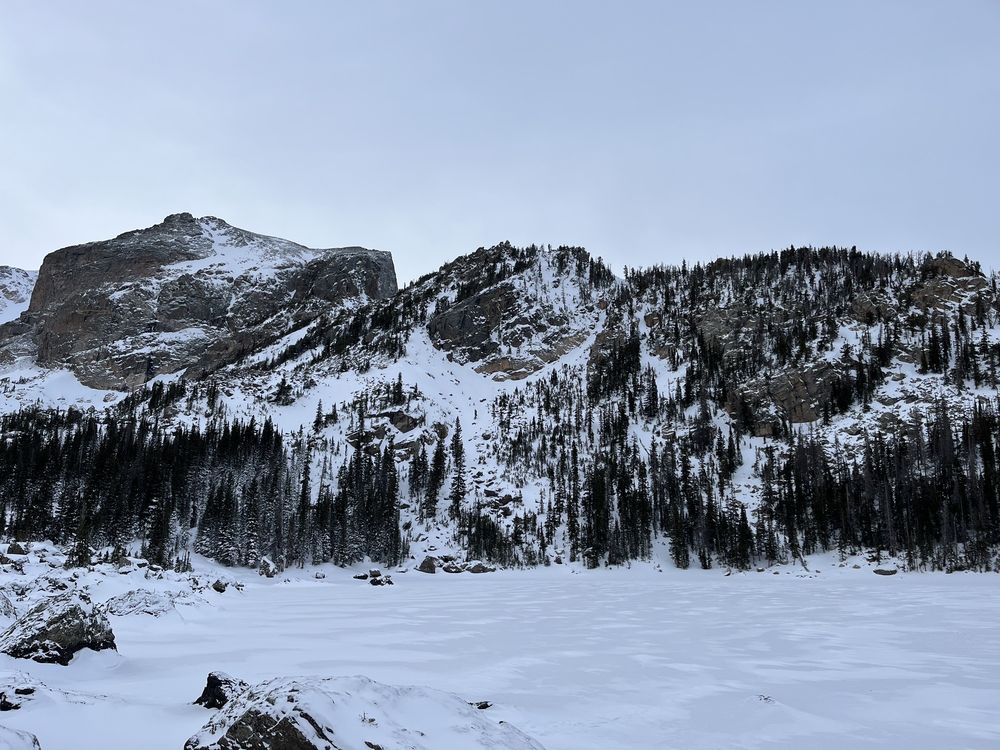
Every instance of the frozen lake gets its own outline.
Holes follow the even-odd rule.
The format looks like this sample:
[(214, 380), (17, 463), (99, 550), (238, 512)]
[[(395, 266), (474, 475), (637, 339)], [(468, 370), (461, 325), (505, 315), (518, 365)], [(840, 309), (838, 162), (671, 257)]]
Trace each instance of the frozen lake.
[(279, 675), (366, 675), (382, 682), (426, 685), (495, 704), (489, 715), (511, 722), (552, 750), (634, 750), (638, 748), (1000, 748), (1000, 575), (903, 574), (890, 577), (829, 567), (812, 579), (790, 572), (722, 576), (720, 571), (657, 572), (651, 569), (573, 573), (563, 568), (481, 575), (397, 574), (395, 587), (374, 588), (337, 571), (324, 580), (283, 583), (248, 576), (245, 591), (211, 595), (216, 607), (188, 607), (159, 619), (143, 616), (112, 618), (120, 652), (82, 652), (68, 668), (2, 658), (4, 668), (26, 671), (52, 688), (105, 697), (57, 696), (0, 716), (0, 723), (36, 732), (44, 750), (179, 749), (210, 715), (192, 704), (210, 670), (223, 670), (252, 682)]

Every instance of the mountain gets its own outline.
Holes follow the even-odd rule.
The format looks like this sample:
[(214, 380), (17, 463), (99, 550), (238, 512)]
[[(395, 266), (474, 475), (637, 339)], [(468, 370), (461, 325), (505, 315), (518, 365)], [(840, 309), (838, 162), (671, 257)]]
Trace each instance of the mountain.
[(0, 335), (31, 351), (40, 366), (70, 368), (83, 384), (96, 388), (134, 389), (157, 375), (183, 371), (205, 373), (271, 340), (277, 330), (314, 318), (321, 309), (392, 296), (397, 288), (390, 255), (355, 247), (319, 250), (238, 229), (214, 217), (195, 218), (188, 214), (177, 214), (150, 228), (123, 234), (113, 239), (60, 249), (44, 258), (26, 312)]
[(8, 437), (0, 454), (0, 494), (9, 535), (75, 544), (140, 545), (153, 560), (182, 567), (191, 548), (229, 564), (275, 569), (295, 563), (373, 561), (459, 571), (479, 560), (502, 565), (613, 565), (635, 560), (738, 568), (798, 561), (827, 550), (887, 557), (903, 568), (995, 569), (1000, 548), (1000, 421), (997, 416), (1000, 308), (996, 276), (949, 254), (887, 255), (840, 248), (798, 248), (698, 264), (629, 270), (621, 278), (582, 248), (499, 245), (470, 252), (397, 291), (390, 256), (357, 248), (320, 251), (238, 230), (217, 219), (178, 214), (149, 229), (56, 252), (45, 259), (27, 312), (0, 330), (8, 365), (0, 373), (0, 431)]
[(35, 272), (27, 271), (7, 266), (0, 265), (0, 324), (16, 319), (26, 308), (37, 276)]

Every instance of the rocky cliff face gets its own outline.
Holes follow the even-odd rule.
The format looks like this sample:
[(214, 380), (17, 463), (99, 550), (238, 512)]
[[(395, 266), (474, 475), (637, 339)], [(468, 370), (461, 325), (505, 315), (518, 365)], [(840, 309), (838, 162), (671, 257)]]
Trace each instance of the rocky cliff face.
[(0, 330), (0, 347), (20, 354), (32, 348), (39, 365), (69, 367), (86, 386), (109, 389), (133, 389), (159, 374), (178, 372), (201, 376), (264, 344), (291, 325), (310, 320), (326, 309), (390, 297), (397, 291), (394, 269), (389, 253), (358, 248), (311, 249), (289, 241), (247, 232), (214, 217), (195, 218), (189, 214), (174, 214), (154, 227), (125, 233), (113, 239), (64, 248), (45, 257), (26, 312), (19, 321)]
[(563, 248), (547, 252), (537, 248), (516, 251), (508, 245), (501, 245), (465, 256), (448, 265), (433, 283), (440, 291), (427, 322), (427, 331), (435, 347), (446, 352), (453, 361), (472, 364), (477, 371), (496, 380), (520, 380), (554, 362), (585, 341), (598, 324), (603, 297), (588, 281), (589, 256), (580, 248)]

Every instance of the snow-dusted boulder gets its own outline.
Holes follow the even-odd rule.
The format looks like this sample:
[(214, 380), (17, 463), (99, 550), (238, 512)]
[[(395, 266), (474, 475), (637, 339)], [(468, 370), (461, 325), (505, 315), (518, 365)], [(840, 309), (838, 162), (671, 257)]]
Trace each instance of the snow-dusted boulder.
[(125, 616), (136, 614), (143, 614), (158, 617), (174, 609), (175, 596), (169, 593), (153, 591), (145, 589), (138, 589), (110, 598), (102, 607), (103, 611), (110, 615)]
[(87, 595), (78, 591), (71, 591), (39, 602), (0, 635), (0, 651), (16, 658), (27, 658), (38, 662), (68, 664), (76, 652), (84, 648), (89, 648), (96, 651), (116, 648), (114, 635), (109, 622), (101, 610), (93, 604)]
[(210, 709), (221, 708), (236, 696), (246, 691), (251, 686), (242, 680), (233, 677), (223, 672), (213, 672), (208, 675), (206, 686), (195, 703)]
[(381, 684), (361, 676), (330, 678), (277, 678), (257, 685), (231, 701), (185, 744), (185, 750), (442, 750), (449, 748), (468, 750), (543, 750), (541, 745), (509, 724), (497, 722), (455, 695), (421, 687), (400, 687)]
[(260, 562), (258, 569), (259, 575), (269, 578), (273, 578), (279, 571), (278, 567), (269, 557), (263, 557)]
[(40, 745), (38, 739), (32, 734), (22, 731), (0, 726), (0, 750), (40, 750)]

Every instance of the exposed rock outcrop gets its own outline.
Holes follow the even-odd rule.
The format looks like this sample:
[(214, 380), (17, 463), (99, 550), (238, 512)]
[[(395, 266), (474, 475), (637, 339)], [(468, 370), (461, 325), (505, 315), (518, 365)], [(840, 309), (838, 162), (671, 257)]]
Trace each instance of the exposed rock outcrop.
[(185, 750), (440, 750), (444, 748), (461, 748), (465, 750), (543, 750), (541, 745), (509, 724), (492, 721), (487, 714), (457, 696), (421, 687), (396, 687), (375, 682), (364, 677), (336, 678), (277, 678), (253, 687), (231, 700), (194, 736), (185, 745)]
[(585, 341), (598, 318), (597, 308), (589, 296), (594, 291), (581, 275), (589, 256), (579, 248), (561, 248), (548, 255), (536, 248), (520, 251), (525, 255), (511, 263), (513, 249), (508, 245), (500, 245), (464, 256), (445, 266), (439, 274), (438, 282), (452, 285), (456, 292), (451, 301), (439, 300), (427, 323), (427, 330), (433, 344), (458, 362), (474, 364), (476, 371), (497, 380), (520, 380), (554, 362)]

